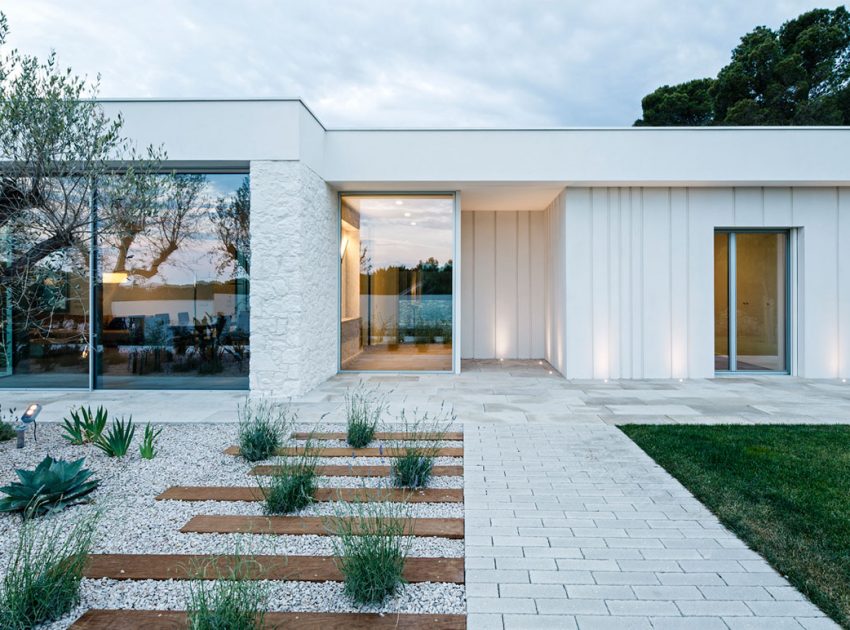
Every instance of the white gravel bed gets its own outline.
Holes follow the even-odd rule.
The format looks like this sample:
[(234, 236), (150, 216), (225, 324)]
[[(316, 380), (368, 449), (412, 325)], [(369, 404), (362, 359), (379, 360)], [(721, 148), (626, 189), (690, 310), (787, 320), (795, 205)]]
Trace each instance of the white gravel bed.
[[(243, 538), (252, 540), (260, 553), (303, 555), (328, 555), (332, 553), (332, 538), (324, 536), (244, 536), (225, 534), (180, 534), (179, 529), (195, 514), (258, 514), (263, 511), (261, 502), (195, 502), (155, 501), (154, 497), (173, 485), (254, 486), (258, 480), (247, 473), (253, 466), (240, 458), (223, 454), (224, 447), (236, 442), (236, 425), (165, 425), (157, 443), (158, 453), (154, 460), (142, 460), (137, 451), (143, 428), (139, 426), (131, 452), (123, 459), (109, 458), (94, 446), (70, 446), (61, 436), (61, 425), (50, 424), (39, 427), (37, 444), (29, 433), (26, 449), (14, 449), (14, 441), (0, 444), (0, 484), (15, 480), (13, 468), (32, 468), (46, 455), (69, 460), (85, 457), (87, 466), (102, 483), (92, 495), (96, 505), (108, 507), (100, 524), (95, 551), (117, 553), (231, 553), (235, 541)], [(416, 538), (411, 553), (416, 556), (463, 556), (463, 541)], [(19, 530), (20, 519), (17, 515), (1, 514), (0, 520), (0, 561), (0, 567), (6, 567), (10, 545)], [(322, 487), (386, 487), (390, 481), (386, 478), (322, 477), (318, 480)], [(410, 504), (411, 514), (417, 516), (463, 516), (463, 504)], [(433, 477), (429, 487), (462, 487), (462, 477)], [(75, 506), (56, 516), (63, 522), (70, 522), (79, 514), (92, 508), (88, 506)], [(306, 509), (312, 514), (330, 514), (331, 504), (316, 504)], [(364, 464), (379, 464), (382, 458), (361, 458)], [(340, 464), (339, 457), (331, 462)]]
[[(393, 487), (388, 478), (382, 477), (317, 477), (317, 486), (322, 487), (351, 488), (363, 487), (372, 488), (388, 488)], [(427, 484), (427, 488), (441, 489), (460, 488), (464, 488), (463, 477), (457, 476), (432, 476)]]
[[(368, 448), (378, 448), (382, 446), (384, 449), (415, 445), (426, 447), (455, 448), (462, 448), (463, 443), (459, 441), (444, 440), (442, 441), (416, 441), (374, 440), (367, 445)], [(314, 440), (315, 445), (322, 448), (354, 448), (344, 440), (320, 439), (322, 440)], [(302, 446), (308, 442), (305, 440), (293, 440), (297, 445)]]
[[(154, 507), (160, 510), (166, 510), (175, 515), (173, 519), (183, 518), (187, 521), (192, 515), (211, 514), (265, 515), (262, 501), (175, 501), (157, 501)], [(409, 503), (404, 509), (409, 518), (463, 518), (463, 503)], [(343, 502), (316, 502), (299, 511), (289, 514), (289, 516), (332, 516), (338, 514), (355, 514), (356, 506)], [(396, 511), (400, 509), (397, 504), (386, 505), (391, 510)]]
[[(361, 457), (357, 456), (353, 457), (349, 455), (348, 456), (326, 457), (316, 457), (318, 465), (375, 466), (375, 465), (390, 466), (392, 462), (393, 458), (389, 457)], [(435, 457), (433, 460), (433, 466), (463, 466), (463, 458), (455, 457)], [(257, 462), (257, 464), (275, 463), (274, 458), (263, 462)]]
[[(338, 582), (265, 582), (268, 592), (268, 609), (272, 611), (324, 612), (415, 613), (462, 614), (466, 612), (465, 591), (462, 585), (434, 583), (405, 584), (396, 596), (388, 599), (380, 606), (354, 606), (343, 592), (343, 584)], [(185, 581), (119, 581), (104, 579), (100, 580), (82, 580), (82, 601), (76, 609), (63, 618), (51, 624), (44, 626), (45, 630), (64, 630), (88, 608), (120, 608), (185, 610), (189, 584)]]
[[(307, 433), (311, 431), (318, 433), (329, 433), (333, 432), (346, 433), (347, 425), (343, 422), (320, 422), (316, 423), (298, 422), (294, 425), (293, 432), (300, 432)], [(398, 422), (381, 422), (375, 432), (401, 432), (411, 429), (403, 424)], [(463, 433), (463, 424), (452, 425), (447, 428), (441, 427), (442, 431), (454, 433)], [(458, 445), (461, 441), (454, 441)]]

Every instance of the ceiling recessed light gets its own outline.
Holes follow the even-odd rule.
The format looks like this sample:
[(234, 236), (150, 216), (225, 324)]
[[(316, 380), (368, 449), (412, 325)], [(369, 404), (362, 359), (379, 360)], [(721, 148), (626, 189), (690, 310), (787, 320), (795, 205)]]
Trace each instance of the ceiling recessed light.
[(411, 221), (413, 222), (410, 222), (411, 227), (412, 226), (416, 226), (416, 222), (415, 221)]
[(411, 213), (409, 212), (405, 212), (404, 215), (406, 217), (410, 217), (411, 215)]
[(403, 205), (403, 201), (401, 200), (396, 200), (396, 205)]

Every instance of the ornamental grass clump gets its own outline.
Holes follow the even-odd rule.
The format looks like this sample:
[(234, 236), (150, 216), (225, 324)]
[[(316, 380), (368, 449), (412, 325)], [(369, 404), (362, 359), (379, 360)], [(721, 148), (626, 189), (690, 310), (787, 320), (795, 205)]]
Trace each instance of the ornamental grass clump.
[(6, 630), (28, 630), (42, 623), (56, 620), (71, 611), (80, 602), (80, 585), (87, 559), (92, 547), (99, 514), (95, 512), (78, 520), (69, 528), (68, 523), (37, 521), (28, 518), (22, 525), (0, 588), (0, 627)]
[(156, 455), (156, 440), (162, 431), (162, 427), (154, 429), (149, 422), (145, 427), (145, 429), (142, 441), (139, 446), (141, 459), (152, 460)]
[(380, 387), (368, 388), (361, 381), (354, 389), (346, 391), (344, 402), (347, 426), (346, 440), (349, 445), (355, 448), (362, 448), (368, 445), (373, 439), (382, 417), (388, 406), (388, 393), (380, 391)]
[(264, 510), (266, 514), (273, 515), (287, 514), (304, 508), (312, 502), (316, 486), (316, 470), (319, 450), (314, 444), (311, 437), (306, 442), (300, 454), (281, 458), (277, 462), (274, 472), (266, 482), (262, 477), (258, 477), (258, 483), (264, 496)]
[(15, 408), (11, 408), (6, 411), (5, 416), (1, 404), (0, 407), (0, 442), (10, 440), (16, 437), (15, 424), (17, 418), (15, 414), (16, 410)]
[(412, 523), (406, 503), (356, 501), (351, 503), (352, 511), (344, 511), (340, 507), (327, 527), (332, 536), (336, 564), (344, 577), (344, 591), (356, 604), (378, 604), (396, 593), (404, 583), (403, 572), (412, 541)]
[(252, 462), (269, 459), (281, 445), (286, 435), (297, 416), (290, 411), (288, 405), (267, 399), (254, 400), (246, 399), (245, 403), (238, 408), (240, 454), (245, 460)]
[(219, 558), (212, 558), (207, 562), (196, 567), (191, 571), (186, 606), (189, 630), (254, 630), (264, 627), (266, 605), (268, 598), (268, 584), (257, 579), (261, 568), (259, 564), (253, 557), (237, 554), (231, 556), (240, 558), (236, 562), (223, 569)]
[(430, 439), (404, 440), (394, 441), (391, 447), (391, 477), (393, 485), (404, 488), (425, 488), (431, 479), (435, 460), (441, 448), (441, 443), (449, 429), (456, 422), (456, 415), (453, 410), (443, 404), (435, 414), (413, 412), (409, 418), (403, 410), (400, 419), (405, 433), (414, 433)]

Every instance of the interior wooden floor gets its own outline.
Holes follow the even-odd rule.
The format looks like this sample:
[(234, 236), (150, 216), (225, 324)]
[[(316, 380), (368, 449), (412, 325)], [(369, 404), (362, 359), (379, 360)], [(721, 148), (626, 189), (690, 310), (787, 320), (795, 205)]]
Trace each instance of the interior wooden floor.
[(452, 371), (452, 351), (451, 346), (443, 344), (400, 344), (394, 349), (390, 349), (388, 345), (367, 346), (358, 354), (342, 362), (342, 370), (349, 371)]

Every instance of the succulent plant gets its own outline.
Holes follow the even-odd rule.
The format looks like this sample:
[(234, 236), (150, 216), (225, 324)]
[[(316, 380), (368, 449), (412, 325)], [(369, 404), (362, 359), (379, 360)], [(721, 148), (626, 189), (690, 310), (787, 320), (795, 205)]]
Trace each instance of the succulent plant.
[(97, 448), (103, 451), (108, 457), (122, 457), (126, 455), (134, 437), (136, 428), (132, 420), (132, 416), (127, 420), (114, 418), (110, 429), (106, 433), (102, 434), (94, 444)]
[(16, 469), (16, 474), (20, 481), (1, 487), (0, 492), (8, 495), (0, 499), (0, 512), (22, 512), (26, 515), (38, 516), (55, 511), (59, 511), (69, 506), (84, 502), (83, 498), (99, 486), (99, 480), (89, 478), (93, 473), (88, 469), (83, 468), (84, 458), (71, 462), (60, 460), (47, 456), (34, 470)]
[(102, 407), (98, 407), (97, 411), (93, 412), (91, 407), (82, 407), (78, 410), (72, 409), (70, 413), (71, 419), (65, 418), (63, 426), (65, 432), (63, 436), (71, 445), (79, 445), (97, 442), (101, 437), (106, 425), (107, 417), (107, 411)]

